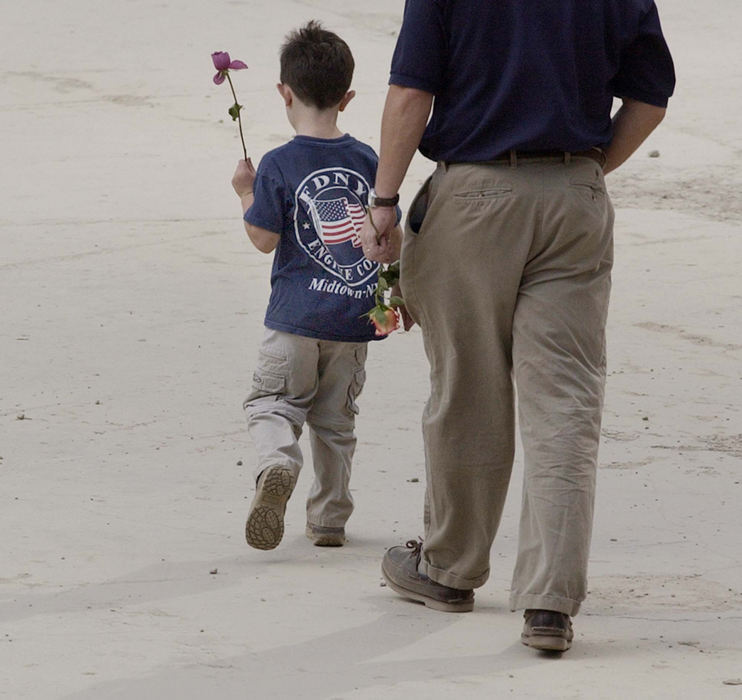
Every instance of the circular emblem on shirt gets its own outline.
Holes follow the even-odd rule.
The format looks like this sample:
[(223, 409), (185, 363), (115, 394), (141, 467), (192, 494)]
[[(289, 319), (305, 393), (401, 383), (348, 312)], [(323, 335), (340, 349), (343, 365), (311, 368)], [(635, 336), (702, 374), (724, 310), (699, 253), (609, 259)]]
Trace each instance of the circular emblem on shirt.
[(294, 222), (296, 237), (300, 246), (316, 263), (351, 287), (362, 285), (374, 277), (378, 269), (378, 263), (367, 260), (363, 254), (359, 233), (365, 217), (364, 201), (369, 189), (369, 183), (357, 172), (346, 168), (336, 167), (317, 170), (306, 177), (296, 191)]

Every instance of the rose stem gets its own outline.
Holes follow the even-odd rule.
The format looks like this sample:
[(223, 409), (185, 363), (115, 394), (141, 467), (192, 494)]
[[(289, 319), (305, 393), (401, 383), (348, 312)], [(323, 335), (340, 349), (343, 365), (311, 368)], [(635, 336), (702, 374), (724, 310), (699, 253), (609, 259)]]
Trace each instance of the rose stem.
[(231, 78), (227, 71), (226, 76), (230, 86), (231, 91), (233, 95), (237, 112), (237, 116), (239, 131), (240, 138), (242, 145), (245, 161), (247, 161), (247, 156), (245, 144), (243, 135), (241, 119), (240, 114), (241, 110), (238, 104), (236, 95)]

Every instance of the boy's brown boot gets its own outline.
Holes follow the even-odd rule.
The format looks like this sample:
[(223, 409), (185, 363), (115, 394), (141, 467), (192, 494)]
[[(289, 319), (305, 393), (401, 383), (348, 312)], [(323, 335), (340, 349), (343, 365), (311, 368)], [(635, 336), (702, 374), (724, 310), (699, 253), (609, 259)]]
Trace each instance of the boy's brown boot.
[(269, 550), (275, 548), (281, 541), (284, 531), (284, 516), (287, 502), (295, 486), (296, 479), (292, 471), (284, 467), (275, 466), (266, 468), (258, 477), (255, 496), (252, 502), (247, 519), (245, 531), (247, 543), (252, 547), (263, 550)]

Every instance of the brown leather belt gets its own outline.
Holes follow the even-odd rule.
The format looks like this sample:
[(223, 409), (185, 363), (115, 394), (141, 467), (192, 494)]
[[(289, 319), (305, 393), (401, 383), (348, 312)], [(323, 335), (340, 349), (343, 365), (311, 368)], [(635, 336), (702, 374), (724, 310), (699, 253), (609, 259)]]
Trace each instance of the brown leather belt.
[[(605, 165), (606, 159), (605, 152), (600, 148), (594, 147), (587, 150), (575, 152), (570, 152), (553, 149), (549, 150), (521, 151), (511, 150), (498, 156), (491, 160), (477, 162), (477, 164), (499, 164), (506, 163), (516, 168), (519, 161), (540, 160), (553, 160), (557, 159), (567, 163), (573, 158), (589, 158), (599, 164), (601, 168)], [(453, 165), (457, 162), (451, 161), (444, 161), (445, 166)]]

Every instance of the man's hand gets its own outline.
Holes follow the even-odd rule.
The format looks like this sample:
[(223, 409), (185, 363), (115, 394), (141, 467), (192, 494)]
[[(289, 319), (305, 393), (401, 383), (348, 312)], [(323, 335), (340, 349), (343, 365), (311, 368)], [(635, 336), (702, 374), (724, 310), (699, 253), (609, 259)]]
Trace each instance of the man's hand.
[(240, 160), (233, 175), (231, 183), (235, 192), (241, 199), (245, 196), (252, 194), (256, 175), (255, 169), (250, 158), (246, 160)]
[(362, 244), (365, 257), (370, 260), (387, 264), (396, 261), (399, 256), (399, 245), (391, 238), (397, 226), (397, 212), (395, 207), (378, 207), (369, 209), (359, 236)]
[[(405, 331), (409, 331), (415, 324), (415, 320), (410, 315), (405, 305), (404, 304), (396, 308), (401, 318), (403, 327)], [(401, 286), (397, 283), (391, 290), (391, 296), (402, 298)]]

